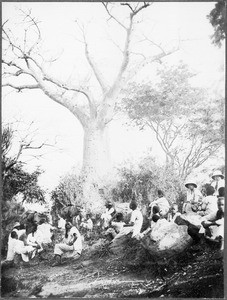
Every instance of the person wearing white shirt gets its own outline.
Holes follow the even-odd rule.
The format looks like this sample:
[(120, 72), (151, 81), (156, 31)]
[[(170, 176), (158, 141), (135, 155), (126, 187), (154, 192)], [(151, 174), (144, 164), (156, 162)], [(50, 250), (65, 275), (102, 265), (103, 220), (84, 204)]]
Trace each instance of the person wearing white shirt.
[(207, 196), (202, 200), (201, 210), (197, 212), (199, 215), (203, 216), (208, 215), (212, 213), (216, 213), (217, 209), (217, 198), (218, 197), (214, 196), (214, 191), (215, 193), (214, 187), (210, 185), (206, 188), (206, 192)]
[(213, 182), (212, 181), (211, 186), (213, 186), (215, 190), (214, 195), (217, 196), (218, 194), (219, 187), (220, 188), (225, 186), (224, 176), (221, 172), (220, 170), (216, 170), (213, 174), (212, 176)]
[[(214, 240), (217, 239), (221, 241), (221, 247), (220, 251), (224, 249), (224, 209), (225, 201), (224, 197), (219, 197), (217, 201), (218, 210), (217, 211), (203, 217), (203, 221), (201, 223), (202, 226), (201, 229), (204, 228), (205, 230), (205, 237), (207, 237)], [(202, 229), (201, 231), (200, 229), (200, 233), (203, 233)]]
[(151, 213), (150, 218), (152, 218), (152, 215), (157, 213), (161, 215), (160, 216), (164, 217), (168, 214), (170, 207), (168, 200), (164, 197), (164, 193), (160, 190), (158, 190), (158, 199), (154, 201), (149, 205), (151, 210)]
[(108, 201), (105, 206), (106, 206), (105, 214), (104, 212), (101, 216), (102, 223), (102, 227), (103, 229), (107, 229), (115, 213), (115, 210), (112, 203), (109, 201)]
[(182, 213), (187, 213), (198, 210), (197, 209), (197, 207), (200, 201), (202, 201), (203, 196), (202, 196), (201, 192), (197, 189), (197, 185), (194, 180), (189, 180), (185, 185), (185, 186), (187, 189), (187, 195), (186, 202), (183, 204)]
[(14, 259), (15, 254), (20, 254), (24, 262), (29, 262), (29, 261), (30, 255), (33, 259), (36, 248), (32, 247), (34, 246), (24, 245), (24, 242), (20, 240), (18, 240), (18, 235), (16, 231), (12, 231), (11, 235), (10, 235), (12, 239), (12, 250), (13, 256), (12, 258)]
[(29, 246), (33, 246), (38, 251), (36, 251), (39, 255), (40, 258), (40, 255), (43, 250), (42, 244), (43, 240), (43, 236), (42, 232), (37, 229), (38, 227), (35, 223), (32, 227), (32, 231), (27, 237), (27, 245)]
[(140, 234), (143, 223), (143, 216), (141, 212), (137, 207), (137, 205), (133, 200), (130, 204), (130, 209), (132, 209), (131, 219), (130, 220), (129, 225), (133, 226), (132, 231), (132, 237), (134, 237)]
[(47, 223), (45, 219), (43, 219), (40, 221), (40, 225), (39, 226), (38, 224), (37, 231), (41, 232), (42, 236), (42, 243), (44, 244), (48, 244), (52, 243), (53, 230), (54, 228), (51, 224)]
[(53, 267), (61, 264), (61, 260), (63, 255), (69, 256), (72, 257), (76, 256), (75, 257), (80, 255), (82, 251), (82, 239), (78, 229), (69, 222), (67, 222), (65, 228), (66, 229), (65, 236), (63, 243), (56, 244), (54, 249), (55, 261), (52, 265)]
[(15, 253), (14, 252), (14, 243), (15, 243), (11, 236), (11, 234), (12, 232), (16, 232), (18, 237), (18, 239), (23, 235), (25, 234), (26, 230), (24, 229), (20, 229), (21, 226), (19, 222), (16, 222), (14, 225), (13, 229), (11, 233), (9, 234), (8, 243), (7, 255), (6, 260), (9, 261), (13, 261)]

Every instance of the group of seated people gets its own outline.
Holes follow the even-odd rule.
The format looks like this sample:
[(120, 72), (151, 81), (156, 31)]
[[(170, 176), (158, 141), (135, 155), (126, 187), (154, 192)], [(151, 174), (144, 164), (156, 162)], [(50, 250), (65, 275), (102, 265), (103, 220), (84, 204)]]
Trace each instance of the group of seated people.
[[(187, 197), (180, 213), (176, 203), (170, 205), (164, 194), (161, 190), (156, 191), (158, 198), (149, 204), (148, 218), (150, 221), (150, 226), (145, 231), (141, 232), (144, 219), (142, 213), (133, 199), (128, 206), (131, 210), (131, 216), (129, 222), (125, 222), (123, 214), (119, 212), (117, 213), (112, 202), (110, 201), (106, 203), (106, 209), (100, 218), (100, 225), (106, 236), (108, 236), (113, 239), (125, 234), (131, 233), (132, 238), (140, 239), (151, 229), (154, 224), (160, 224), (164, 222), (174, 222), (178, 225), (189, 224), (188, 220), (185, 216), (192, 215), (196, 215), (199, 221), (198, 228), (199, 233), (214, 240), (218, 238), (221, 242), (221, 250), (224, 250), (224, 201), (225, 201), (223, 181), (219, 182), (225, 177), (218, 171), (213, 174), (214, 183), (206, 186), (206, 191), (204, 195), (198, 190), (197, 185), (193, 180), (188, 181), (185, 185), (187, 189)], [(7, 261), (13, 261), (15, 254), (20, 254), (23, 261), (26, 263), (37, 255), (42, 261), (42, 254), (45, 250), (47, 245), (52, 244), (53, 231), (54, 227), (48, 223), (46, 219), (42, 219), (39, 224), (34, 224), (27, 235), (25, 229), (20, 229), (20, 223), (17, 222), (9, 236), (8, 243)], [(75, 257), (79, 257), (82, 251), (83, 237), (84, 231), (88, 232), (92, 232), (93, 228), (93, 222), (91, 218), (91, 214), (78, 214), (72, 221), (72, 223), (68, 221), (64, 222), (65, 233), (61, 243), (56, 243), (54, 247), (54, 261), (52, 266), (56, 266), (62, 263), (62, 256)], [(184, 221), (183, 223), (179, 223), (179, 218)]]
[[(150, 222), (149, 228), (141, 233), (143, 221), (143, 216), (141, 212), (137, 207), (137, 204), (133, 201), (129, 204), (132, 211), (130, 222), (125, 225), (122, 214), (117, 214), (113, 217), (112, 215), (114, 211), (110, 204), (108, 204), (106, 211), (102, 216), (105, 220), (104, 225), (105, 223), (106, 234), (116, 238), (117, 235), (128, 233), (124, 228), (128, 226), (132, 233), (132, 237), (140, 238), (144, 236), (156, 223), (160, 224), (168, 222), (174, 222), (178, 225), (188, 225), (189, 228), (188, 233), (196, 240), (200, 236), (205, 236), (205, 238), (215, 241), (221, 241), (221, 250), (224, 250), (224, 206), (225, 198), (224, 177), (220, 171), (215, 171), (212, 177), (213, 181), (211, 184), (207, 184), (203, 194), (200, 192), (194, 180), (190, 180), (184, 185), (187, 189), (187, 194), (185, 202), (183, 204), (181, 213), (179, 210), (177, 203), (170, 205), (169, 201), (165, 198), (164, 193), (160, 190), (157, 191), (157, 199), (151, 202), (149, 206), (148, 215)], [(190, 220), (196, 220), (196, 222), (192, 221), (191, 225)]]
[(41, 219), (39, 224), (33, 223), (31, 228), (20, 229), (24, 227), (18, 222), (15, 223), (13, 228), (9, 236), (8, 241), (8, 247), (6, 261), (13, 262), (16, 254), (20, 255), (25, 264), (29, 262), (30, 259), (34, 258), (37, 254), (40, 260), (43, 260), (42, 254), (44, 253), (46, 248), (52, 243), (53, 230), (53, 226), (48, 223), (46, 219)]

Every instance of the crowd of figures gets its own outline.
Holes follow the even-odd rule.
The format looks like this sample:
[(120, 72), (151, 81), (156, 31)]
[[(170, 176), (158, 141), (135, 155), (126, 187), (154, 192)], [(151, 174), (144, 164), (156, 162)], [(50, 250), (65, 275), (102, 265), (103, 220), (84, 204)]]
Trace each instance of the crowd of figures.
[[(185, 185), (187, 189), (186, 199), (180, 212), (177, 203), (170, 203), (166, 198), (162, 190), (157, 190), (157, 198), (150, 202), (147, 211), (147, 216), (143, 215), (135, 200), (130, 200), (129, 207), (131, 212), (128, 220), (122, 212), (117, 211), (113, 202), (108, 201), (105, 206), (105, 211), (95, 223), (91, 213), (87, 214), (82, 208), (77, 209), (77, 214), (69, 220), (60, 219), (57, 228), (52, 225), (48, 219), (35, 220), (34, 215), (31, 221), (28, 217), (25, 225), (18, 222), (15, 224), (8, 238), (8, 245), (7, 256), (5, 262), (13, 262), (17, 254), (22, 260), (24, 265), (29, 264), (29, 261), (36, 257), (43, 261), (43, 255), (50, 245), (54, 248), (52, 266), (56, 266), (62, 264), (62, 257), (80, 257), (83, 247), (84, 237), (89, 239), (95, 231), (100, 230), (102, 235), (112, 242), (118, 239), (123, 235), (129, 235), (138, 240), (142, 239), (147, 233), (156, 231), (160, 228), (168, 228), (173, 222), (179, 226), (187, 224), (188, 233), (196, 243), (202, 238), (204, 238), (219, 244), (219, 248), (223, 253), (224, 245), (224, 220), (225, 188), (224, 175), (219, 171), (215, 171), (212, 177), (212, 182), (206, 185), (206, 188), (201, 191), (199, 190), (195, 181), (191, 180), (187, 181)], [(63, 234), (61, 242), (55, 242), (54, 232), (61, 229)], [(149, 221), (147, 226), (143, 227), (145, 218)]]

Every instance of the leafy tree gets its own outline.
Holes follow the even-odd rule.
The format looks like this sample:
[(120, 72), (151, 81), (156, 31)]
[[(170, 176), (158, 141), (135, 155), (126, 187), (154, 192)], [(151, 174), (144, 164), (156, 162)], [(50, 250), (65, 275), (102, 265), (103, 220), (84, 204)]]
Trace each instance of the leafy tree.
[(145, 126), (151, 128), (155, 132), (157, 140), (161, 146), (166, 156), (166, 163), (177, 170), (180, 177), (184, 179), (190, 174), (192, 170), (200, 166), (220, 148), (224, 143), (224, 103), (223, 99), (210, 100), (204, 89), (193, 87), (190, 83), (190, 79), (193, 75), (188, 70), (187, 65), (182, 64), (171, 67), (165, 65), (157, 71), (159, 80), (156, 84), (131, 84), (130, 91), (124, 100), (124, 108), (133, 124), (143, 129)]
[(42, 172), (38, 169), (31, 173), (26, 172), (23, 168), (23, 164), (19, 159), (23, 151), (23, 146), (19, 147), (19, 152), (14, 156), (10, 156), (10, 150), (13, 143), (14, 133), (10, 126), (3, 127), (1, 148), (2, 160), (1, 164), (2, 178), (2, 200), (1, 204), (2, 212), (2, 251), (4, 255), (8, 235), (12, 227), (14, 222), (19, 221), (24, 209), (21, 202), (19, 204), (16, 198), (19, 194), (22, 196), (22, 202), (46, 202), (44, 197), (45, 191), (41, 189), (38, 183), (38, 178)]
[(226, 24), (227, 26), (226, 19), (226, 1), (224, 0), (219, 0), (215, 5), (215, 7), (210, 13), (207, 17), (214, 28), (214, 33), (211, 38), (212, 38), (213, 45), (214, 44), (220, 47), (222, 43), (222, 42), (225, 38), (226, 34)]
[[(14, 156), (10, 156), (10, 150), (12, 146), (13, 142), (14, 134), (15, 134), (11, 126), (7, 126), (3, 128), (1, 149), (2, 151), (2, 172), (3, 194), (3, 198), (5, 201), (10, 200), (14, 197), (20, 193), (23, 197), (21, 202), (45, 202), (44, 196), (45, 192), (40, 187), (38, 184), (38, 179), (42, 172), (41, 170), (37, 169), (33, 172), (29, 173), (23, 169), (23, 164), (20, 160), (21, 153), (26, 149), (26, 144), (20, 144), (18, 152)], [(30, 142), (29, 147), (30, 149)]]

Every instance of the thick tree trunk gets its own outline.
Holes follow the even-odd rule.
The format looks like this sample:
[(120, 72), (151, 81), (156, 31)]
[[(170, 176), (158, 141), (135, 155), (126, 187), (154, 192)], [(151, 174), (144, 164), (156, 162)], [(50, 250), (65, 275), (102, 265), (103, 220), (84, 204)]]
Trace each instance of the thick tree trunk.
[(101, 128), (95, 124), (91, 124), (86, 128), (84, 128), (83, 165), (83, 174), (87, 177), (95, 180), (95, 182), (102, 180), (108, 171), (110, 167), (110, 161), (108, 141), (108, 129), (105, 127)]
[(95, 122), (91, 122), (88, 126), (84, 128), (84, 135), (83, 158), (82, 176), (83, 178), (83, 196), (86, 208), (93, 211), (97, 211), (104, 207), (104, 199), (102, 199), (98, 191), (101, 185), (105, 184), (105, 177), (108, 173), (110, 169), (110, 159), (108, 141), (108, 128), (99, 126)]

